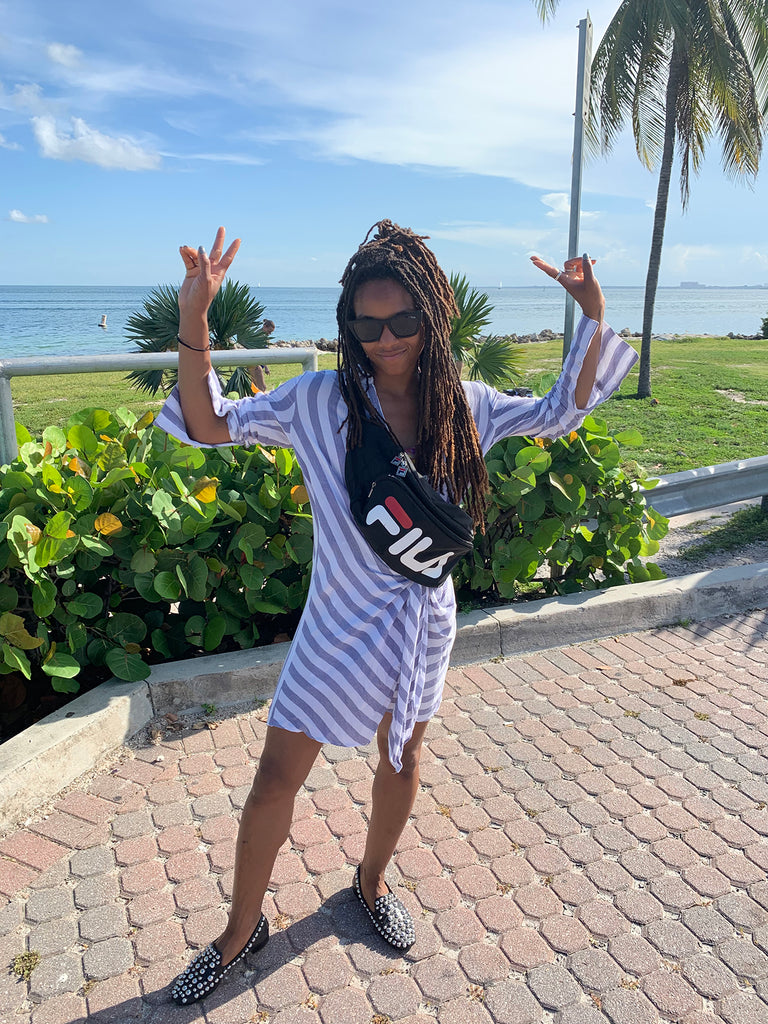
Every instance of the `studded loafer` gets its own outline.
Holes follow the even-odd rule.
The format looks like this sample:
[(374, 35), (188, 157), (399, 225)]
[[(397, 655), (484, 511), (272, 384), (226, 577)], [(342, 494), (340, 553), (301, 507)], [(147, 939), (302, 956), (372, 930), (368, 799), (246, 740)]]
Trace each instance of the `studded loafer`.
[(268, 942), (269, 932), (267, 919), (262, 915), (253, 933), (244, 947), (226, 966), (222, 966), (222, 955), (212, 942), (196, 956), (176, 979), (171, 994), (176, 1005), (187, 1005), (198, 1001), (213, 991), (234, 966), (249, 953), (258, 951)]
[(365, 909), (377, 931), (387, 943), (397, 949), (406, 950), (415, 943), (415, 931), (412, 918), (404, 905), (391, 890), (375, 900), (373, 911), (368, 905), (363, 895), (360, 880), (360, 867), (354, 873), (353, 891)]

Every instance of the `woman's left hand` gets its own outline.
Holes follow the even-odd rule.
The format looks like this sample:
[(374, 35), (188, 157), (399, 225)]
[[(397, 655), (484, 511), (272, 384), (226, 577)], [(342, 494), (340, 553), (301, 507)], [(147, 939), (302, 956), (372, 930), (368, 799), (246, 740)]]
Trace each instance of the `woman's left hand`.
[(558, 280), (565, 290), (571, 295), (587, 317), (598, 322), (602, 321), (605, 308), (605, 300), (599, 284), (594, 274), (591, 261), (586, 254), (581, 258), (582, 271), (562, 270), (547, 263), (538, 256), (531, 257), (531, 261), (541, 270), (552, 278)]

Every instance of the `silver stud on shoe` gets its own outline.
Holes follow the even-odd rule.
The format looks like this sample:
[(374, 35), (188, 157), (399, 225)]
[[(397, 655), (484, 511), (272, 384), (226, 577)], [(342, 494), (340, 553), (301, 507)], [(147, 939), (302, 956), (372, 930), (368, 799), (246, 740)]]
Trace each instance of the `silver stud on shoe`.
[(378, 933), (393, 947), (405, 951), (415, 943), (415, 928), (410, 914), (396, 895), (391, 891), (377, 898), (374, 903), (374, 911), (369, 907), (363, 895), (360, 880), (360, 870), (359, 865), (355, 872), (353, 890), (356, 896), (362, 904)]
[(172, 998), (177, 1005), (187, 1005), (203, 998), (216, 987), (237, 962), (242, 960), (248, 953), (257, 951), (265, 945), (269, 937), (269, 930), (266, 918), (262, 914), (256, 928), (243, 948), (226, 966), (222, 966), (221, 954), (214, 944), (210, 944), (197, 954), (184, 970), (175, 980), (171, 993)]

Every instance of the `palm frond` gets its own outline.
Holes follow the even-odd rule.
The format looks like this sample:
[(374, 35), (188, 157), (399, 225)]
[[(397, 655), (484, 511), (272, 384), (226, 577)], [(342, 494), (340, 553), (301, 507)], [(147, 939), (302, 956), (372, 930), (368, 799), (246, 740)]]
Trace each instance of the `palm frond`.
[(491, 322), (493, 307), (487, 294), (471, 287), (466, 276), (454, 273), (450, 274), (450, 283), (459, 313), (452, 323), (450, 339), (451, 348), (455, 359), (462, 361), (465, 352), (479, 337), (482, 332)]
[(640, 3), (636, 0), (624, 0), (611, 21), (595, 53), (591, 71), (591, 93), (588, 142), (591, 152), (609, 153), (627, 123), (632, 123), (640, 158), (645, 163), (655, 158), (659, 116), (663, 122), (664, 96), (671, 39), (667, 4), (660, 0)]
[(235, 367), (225, 384), (220, 376), (225, 394), (236, 392), (239, 396), (244, 397), (249, 396), (253, 394), (252, 379), (246, 367)]
[(126, 333), (128, 340), (137, 344), (142, 351), (153, 352), (165, 351), (176, 347), (176, 338), (179, 326), (178, 289), (169, 285), (161, 285), (151, 291), (144, 301), (143, 312), (136, 312), (129, 317), (126, 323)]
[(672, 57), (683, 70), (675, 106), (675, 129), (680, 163), (680, 185), (684, 208), (689, 198), (691, 177), (699, 170), (708, 140), (717, 132), (722, 142), (724, 169), (730, 177), (755, 176), (762, 147), (763, 113), (768, 111), (768, 0), (623, 0), (596, 50), (591, 71), (592, 88), (586, 142), (591, 153), (609, 152), (627, 124), (631, 125), (639, 158), (650, 170), (659, 164), (665, 136), (666, 94)]
[(144, 391), (154, 396), (159, 390), (164, 389), (165, 377), (170, 372), (160, 369), (154, 370), (135, 370), (128, 373), (125, 380), (131, 383), (140, 391)]
[(246, 347), (265, 347), (265, 345), (245, 344), (243, 335), (252, 341), (258, 336), (266, 341), (266, 336), (259, 330), (264, 314), (264, 306), (251, 294), (249, 286), (235, 281), (227, 280), (214, 298), (209, 311), (209, 326), (215, 346), (219, 348), (231, 348), (236, 340)]
[(464, 355), (464, 364), (470, 380), (481, 380), (496, 388), (510, 387), (519, 382), (522, 378), (525, 355), (524, 348), (505, 338), (490, 336), (481, 341), (478, 341), (469, 346)]
[[(724, 4), (723, 18), (724, 30), (729, 43), (728, 62), (723, 76), (711, 76), (711, 101), (715, 110), (720, 111), (718, 118), (718, 132), (722, 143), (724, 171), (729, 178), (757, 176), (762, 148), (762, 115), (758, 76), (753, 73), (750, 54), (756, 50), (762, 53), (763, 69), (768, 65), (768, 30), (764, 18), (768, 11), (768, 4), (763, 3), (763, 20), (755, 26), (745, 25), (737, 10), (732, 10), (730, 5)], [(730, 116), (722, 116), (727, 108)]]
[(657, 166), (662, 154), (665, 130), (665, 96), (670, 56), (670, 41), (666, 34), (661, 37), (651, 34), (643, 41), (639, 60), (633, 98), (632, 127), (639, 159), (650, 171)]
[[(227, 281), (215, 297), (208, 312), (209, 332), (215, 347), (222, 349), (232, 349), (237, 346), (248, 349), (263, 349), (269, 344), (269, 335), (262, 330), (265, 308), (251, 293), (249, 286), (235, 281)], [(176, 350), (179, 324), (178, 289), (171, 285), (160, 285), (153, 289), (144, 301), (142, 310), (131, 315), (126, 323), (127, 340), (134, 343), (142, 352), (163, 352)], [(160, 390), (169, 391), (177, 381), (176, 370), (134, 370), (125, 379), (140, 390), (155, 394)], [(225, 385), (226, 392), (236, 391), (243, 397), (252, 394), (250, 376), (246, 368), (236, 368)]]
[(534, 4), (542, 21), (546, 22), (550, 16), (554, 16), (558, 6), (559, 0), (534, 0)]

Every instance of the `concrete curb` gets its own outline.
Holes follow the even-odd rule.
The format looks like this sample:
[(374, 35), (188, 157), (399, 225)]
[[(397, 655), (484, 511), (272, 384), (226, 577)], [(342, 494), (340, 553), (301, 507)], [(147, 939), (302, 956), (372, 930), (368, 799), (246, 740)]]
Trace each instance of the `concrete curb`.
[[(154, 666), (148, 679), (138, 683), (106, 682), (0, 746), (0, 832), (13, 827), (148, 724), (155, 716), (187, 710), (208, 702), (222, 706), (272, 696), (289, 643)], [(450, 664), (458, 666), (672, 624), (684, 620), (699, 621), (721, 615), (768, 607), (768, 561), (640, 584), (537, 601), (488, 613), (477, 611), (460, 615)]]
[(499, 610), (493, 616), (499, 621), (501, 656), (505, 657), (663, 626), (686, 620), (696, 621), (768, 607), (768, 561), (693, 574), (669, 580), (647, 582), (596, 592), (586, 592)]

